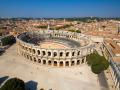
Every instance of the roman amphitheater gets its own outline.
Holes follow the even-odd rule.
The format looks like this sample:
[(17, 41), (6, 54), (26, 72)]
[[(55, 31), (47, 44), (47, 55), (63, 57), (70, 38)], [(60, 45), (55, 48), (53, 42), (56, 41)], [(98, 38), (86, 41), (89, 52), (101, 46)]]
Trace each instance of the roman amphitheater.
[(86, 55), (92, 53), (94, 50), (94, 45), (90, 39), (89, 38), (89, 37), (83, 34), (76, 33), (72, 32), (56, 30), (34, 30), (36, 31), (26, 32), (25, 32), (17, 36), (18, 52), (18, 53), (26, 58), (30, 61), (35, 63), (39, 63), (41, 65), (51, 66), (62, 67), (78, 66), (82, 64), (86, 63)]

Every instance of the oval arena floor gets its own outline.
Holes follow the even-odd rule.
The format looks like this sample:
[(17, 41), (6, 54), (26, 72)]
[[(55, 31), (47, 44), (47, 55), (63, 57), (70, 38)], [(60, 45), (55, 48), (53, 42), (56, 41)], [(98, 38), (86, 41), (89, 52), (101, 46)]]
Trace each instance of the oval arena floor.
[(53, 49), (66, 49), (70, 47), (67, 46), (56, 42), (50, 41), (45, 41), (40, 44), (40, 48)]

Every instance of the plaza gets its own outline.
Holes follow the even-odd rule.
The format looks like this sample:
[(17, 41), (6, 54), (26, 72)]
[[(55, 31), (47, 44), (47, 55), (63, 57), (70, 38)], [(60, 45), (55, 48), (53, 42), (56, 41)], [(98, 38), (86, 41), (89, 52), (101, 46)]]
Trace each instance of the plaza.
[(0, 58), (0, 74), (1, 78), (3, 76), (16, 77), (23, 79), (26, 82), (33, 80), (31, 81), (37, 82), (37, 90), (41, 89), (39, 88), (44, 88), (46, 90), (52, 89), (53, 90), (89, 90), (87, 89), (94, 90), (100, 90), (99, 81), (98, 83), (97, 75), (91, 72), (90, 67), (85, 64), (80, 65), (82, 66), (70, 67), (59, 68), (57, 67), (48, 67), (39, 65), (39, 63), (31, 62), (29, 61), (25, 58), (18, 55), (16, 50), (17, 46), (16, 44), (7, 49), (6, 51)]

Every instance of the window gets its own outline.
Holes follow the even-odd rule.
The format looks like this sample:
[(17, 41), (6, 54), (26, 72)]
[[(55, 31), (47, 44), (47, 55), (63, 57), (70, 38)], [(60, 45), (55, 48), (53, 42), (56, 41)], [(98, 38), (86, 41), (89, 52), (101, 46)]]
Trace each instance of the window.
[(37, 53), (38, 51), (38, 55), (40, 55), (40, 51), (38, 49)]
[(38, 63), (41, 63), (41, 59), (38, 59)]
[(72, 56), (74, 56), (75, 52), (72, 52)]
[(51, 56), (51, 52), (48, 52), (48, 56)]
[(69, 52), (67, 52), (66, 54), (67, 58), (69, 56)]
[(57, 52), (54, 52), (54, 57), (57, 56)]
[(78, 55), (80, 55), (80, 51), (78, 51)]
[(45, 51), (42, 51), (43, 56), (46, 54)]
[(63, 52), (60, 52), (60, 57), (64, 56), (63, 55)]
[(33, 49), (33, 53), (35, 54), (35, 49)]

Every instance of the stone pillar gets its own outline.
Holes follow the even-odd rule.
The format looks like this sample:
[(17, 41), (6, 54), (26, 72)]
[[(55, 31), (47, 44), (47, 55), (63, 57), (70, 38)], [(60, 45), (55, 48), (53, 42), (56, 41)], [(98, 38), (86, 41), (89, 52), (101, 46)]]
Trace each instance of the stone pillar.
[(84, 57), (84, 64), (86, 64), (86, 57)]
[(71, 61), (69, 61), (69, 68), (71, 65)]

